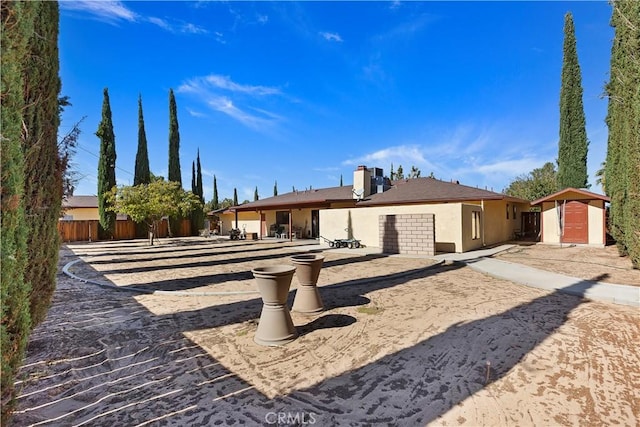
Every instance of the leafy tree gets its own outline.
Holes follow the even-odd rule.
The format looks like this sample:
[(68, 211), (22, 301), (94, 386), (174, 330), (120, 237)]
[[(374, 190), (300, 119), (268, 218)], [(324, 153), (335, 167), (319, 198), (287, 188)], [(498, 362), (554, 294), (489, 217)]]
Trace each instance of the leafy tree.
[(145, 130), (141, 95), (139, 95), (138, 104), (138, 145), (135, 163), (134, 186), (141, 184), (148, 184), (151, 180), (147, 144), (146, 134)]
[(568, 12), (565, 16), (562, 79), (560, 97), (560, 123), (558, 161), (558, 189), (563, 189), (568, 187), (581, 188), (587, 187), (587, 157), (588, 145), (582, 96), (583, 92), (581, 80), (581, 73), (576, 48), (575, 30), (572, 15)]
[(110, 207), (109, 203), (105, 197), (105, 193), (109, 192), (116, 184), (115, 169), (116, 156), (115, 143), (115, 137), (113, 129), (112, 116), (107, 88), (105, 88), (103, 94), (102, 119), (97, 130), (96, 134), (100, 139), (100, 155), (98, 165), (98, 206), (100, 219), (100, 223), (103, 233), (103, 237), (110, 238), (113, 236), (115, 229), (116, 213)]
[(603, 192), (607, 193), (606, 192), (606, 161), (601, 163), (601, 168), (596, 172), (595, 176), (597, 177), (596, 182), (596, 183), (602, 187)]
[(405, 178), (404, 176), (403, 169), (401, 165), (399, 165), (395, 174), (395, 178), (396, 180), (400, 180)]
[(609, 231), (616, 240), (619, 252), (623, 255), (628, 254), (635, 268), (640, 268), (640, 59), (638, 55), (640, 48), (640, 7), (636, 1), (626, 0), (617, 0), (612, 2), (613, 9), (611, 24), (615, 31), (611, 53), (610, 80), (606, 87), (609, 103), (606, 121), (609, 129), (607, 155), (605, 171), (606, 181), (606, 191), (611, 199), (609, 222)]
[(238, 199), (237, 190), (238, 189), (234, 188), (233, 202), (233, 206), (237, 206), (238, 204)]
[(417, 167), (413, 166), (412, 165), (410, 173), (408, 177), (409, 179), (419, 178), (421, 174), (421, 172)]
[(226, 198), (222, 200), (219, 205), (219, 209), (225, 209), (237, 205), (237, 203), (234, 203), (234, 200), (229, 198)]
[(391, 163), (390, 170), (390, 172), (389, 177), (391, 181), (395, 180), (396, 178), (396, 176), (394, 170), (393, 163)]
[[(63, 196), (72, 196), (74, 192), (77, 180), (75, 171), (72, 170), (71, 165), (71, 159), (76, 152), (77, 142), (81, 132), (80, 125), (86, 117), (82, 117), (79, 121), (74, 124), (69, 132), (63, 136), (58, 144), (59, 158), (59, 167), (65, 171), (63, 175)], [(62, 97), (60, 101), (61, 108), (60, 112), (63, 111), (62, 105), (72, 105), (68, 102), (66, 97)]]
[(25, 181), (24, 154), (21, 145), (23, 126), (23, 113), (25, 109), (23, 68), (29, 53), (29, 39), (34, 32), (34, 24), (39, 5), (38, 2), (12, 2), (4, 1), (0, 3), (1, 17), (1, 41), (2, 71), (0, 75), (2, 86), (2, 101), (0, 105), (0, 121), (2, 136), (0, 147), (1, 197), (0, 209), (1, 233), (0, 245), (1, 269), (1, 294), (0, 299), (1, 311), (0, 346), (2, 352), (0, 381), (1, 403), (1, 425), (7, 425), (10, 413), (14, 406), (14, 379), (23, 359), (30, 329), (29, 283), (24, 280), (25, 269), (27, 265), (27, 228), (25, 219), (24, 188)]
[(149, 231), (149, 244), (154, 245), (154, 239), (157, 235), (158, 224), (164, 216), (188, 216), (193, 210), (203, 207), (199, 197), (191, 192), (187, 192), (182, 189), (179, 183), (171, 181), (157, 180), (147, 184), (141, 184), (137, 186), (126, 186), (114, 187), (106, 194), (110, 211), (126, 214), (134, 221), (147, 223)]
[(274, 186), (273, 192), (273, 196), (277, 196), (278, 194), (277, 181), (275, 181)]
[(503, 192), (508, 195), (530, 201), (536, 200), (540, 198), (545, 197), (557, 191), (557, 174), (555, 166), (552, 162), (547, 162), (541, 168), (537, 168), (527, 174), (518, 176)]
[(214, 174), (213, 187), (213, 202), (212, 209), (215, 210), (219, 209), (219, 201), (218, 196), (217, 181), (216, 177)]
[(254, 192), (254, 201), (260, 200), (259, 199), (258, 189), (256, 185)]

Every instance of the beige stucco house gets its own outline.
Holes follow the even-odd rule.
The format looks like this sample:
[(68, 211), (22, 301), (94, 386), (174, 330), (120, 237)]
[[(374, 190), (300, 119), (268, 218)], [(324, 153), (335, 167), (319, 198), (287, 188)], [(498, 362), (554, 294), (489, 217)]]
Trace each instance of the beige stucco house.
[(236, 225), (247, 232), (257, 233), (258, 238), (277, 235), (287, 239), (301, 238), (356, 239), (366, 246), (381, 247), (386, 252), (428, 254), (436, 252), (463, 252), (512, 239), (521, 226), (521, 213), (529, 210), (530, 202), (494, 192), (431, 178), (420, 178), (391, 181), (382, 175), (382, 169), (359, 166), (354, 172), (354, 185), (292, 192), (230, 208), (222, 214), (223, 232)]
[(59, 219), (64, 220), (74, 221), (87, 220), (99, 220), (98, 201), (97, 196), (81, 195), (83, 196), (67, 196), (62, 202), (63, 216)]
[(605, 202), (611, 201), (608, 197), (582, 189), (568, 188), (532, 202), (532, 205), (541, 207), (541, 242), (549, 244), (580, 244), (601, 247), (606, 246), (606, 213)]

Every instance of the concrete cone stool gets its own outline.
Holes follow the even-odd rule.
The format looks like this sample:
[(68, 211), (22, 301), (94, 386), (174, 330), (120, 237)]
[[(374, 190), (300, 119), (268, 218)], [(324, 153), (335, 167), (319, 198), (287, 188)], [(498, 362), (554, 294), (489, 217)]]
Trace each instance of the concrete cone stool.
[(296, 339), (298, 335), (286, 303), (293, 275), (296, 270), (295, 266), (281, 265), (256, 268), (252, 270), (259, 291), (263, 300), (263, 306), (258, 326), (254, 340), (258, 345), (273, 346), (286, 344)]
[(297, 290), (292, 309), (297, 312), (304, 313), (316, 313), (323, 310), (323, 303), (316, 285), (323, 262), (324, 256), (314, 254), (292, 255), (291, 260), (296, 267), (296, 275), (300, 285)]

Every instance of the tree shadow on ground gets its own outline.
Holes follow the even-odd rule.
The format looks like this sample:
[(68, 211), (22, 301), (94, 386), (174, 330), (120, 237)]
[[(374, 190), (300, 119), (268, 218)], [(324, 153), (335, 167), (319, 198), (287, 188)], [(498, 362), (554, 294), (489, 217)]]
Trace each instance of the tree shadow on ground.
[[(268, 415), (281, 412), (313, 414), (316, 425), (423, 425), (436, 420), (456, 405), (503, 377), (520, 361), (566, 322), (568, 315), (584, 301), (563, 292), (584, 292), (594, 282), (580, 281), (571, 286), (487, 317), (451, 325), (410, 347), (385, 356), (360, 368), (323, 380), (315, 385), (274, 398), (268, 397), (184, 336), (184, 332), (258, 318), (261, 306), (260, 299), (221, 305), (215, 308), (158, 316), (152, 314), (128, 294), (76, 282), (58, 287), (47, 319), (32, 333), (26, 362), (20, 377), (27, 377), (12, 424), (139, 425), (170, 423), (175, 425), (266, 424)], [(338, 301), (459, 267), (455, 266), (411, 273), (403, 277), (380, 276), (380, 280), (368, 283), (341, 283), (323, 293), (323, 298)], [(299, 328), (305, 335), (326, 327), (350, 327), (352, 319), (325, 314)], [(487, 360), (492, 368), (487, 372)]]
[[(140, 282), (130, 285), (118, 286), (124, 289), (141, 289), (149, 291), (185, 291), (232, 281), (243, 281), (250, 280), (254, 277), (249, 269), (239, 271), (199, 275), (192, 275), (188, 277), (163, 279), (146, 282)], [(294, 252), (282, 253), (281, 251), (258, 256), (200, 262), (174, 266), (162, 266), (155, 268), (151, 266), (128, 269), (114, 269), (99, 272), (103, 274), (116, 274), (141, 273), (167, 269), (177, 269), (200, 267), (214, 267), (218, 265), (227, 265), (255, 261), (273, 260), (275, 263), (290, 264), (289, 256), (297, 255), (301, 252)], [(331, 267), (356, 264), (384, 257), (380, 255), (364, 255), (325, 262), (324, 267)]]
[(408, 425), (424, 425), (434, 421), (458, 404), (504, 376), (529, 353), (565, 323), (569, 314), (585, 300), (566, 293), (582, 293), (603, 277), (599, 276), (591, 280), (580, 281), (568, 287), (488, 317), (468, 322), (457, 323), (409, 348), (394, 353), (363, 367), (324, 381), (312, 387), (291, 393), (289, 397), (303, 396), (309, 402), (330, 402), (330, 405), (314, 408), (319, 411), (322, 422), (342, 424), (350, 423)]

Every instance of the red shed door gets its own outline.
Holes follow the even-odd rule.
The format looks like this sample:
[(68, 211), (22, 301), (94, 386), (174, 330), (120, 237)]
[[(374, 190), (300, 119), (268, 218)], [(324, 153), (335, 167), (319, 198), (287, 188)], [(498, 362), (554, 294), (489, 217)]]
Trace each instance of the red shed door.
[(564, 233), (562, 241), (566, 243), (588, 243), (588, 204), (578, 201), (568, 201), (565, 206), (564, 213)]

